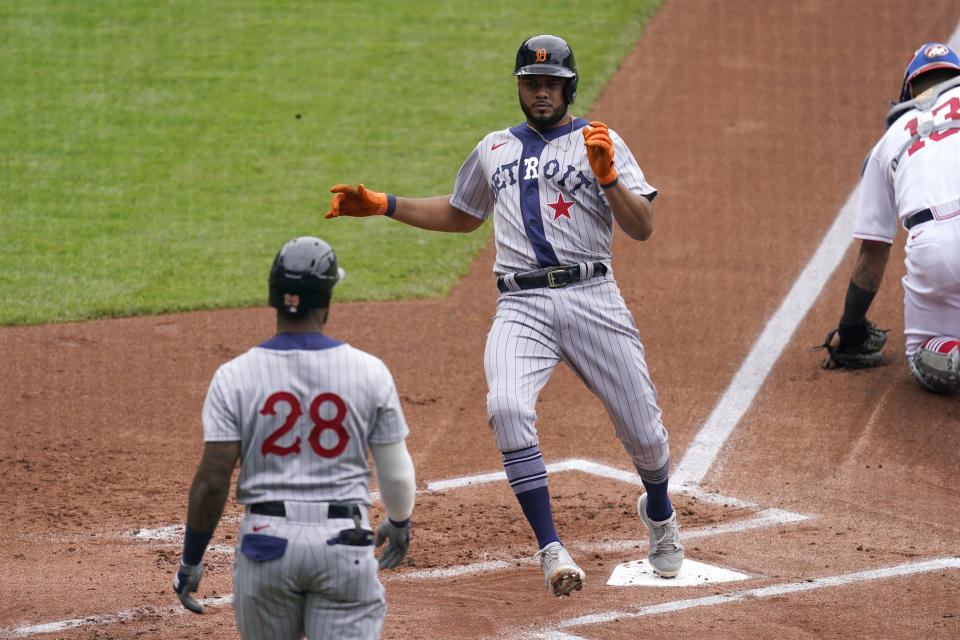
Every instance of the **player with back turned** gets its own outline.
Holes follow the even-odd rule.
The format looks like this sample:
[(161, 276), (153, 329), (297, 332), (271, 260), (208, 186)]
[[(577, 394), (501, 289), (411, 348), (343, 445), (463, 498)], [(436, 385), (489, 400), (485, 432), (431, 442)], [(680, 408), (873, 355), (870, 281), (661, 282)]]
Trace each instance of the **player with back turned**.
[(864, 162), (859, 207), (853, 236), (861, 241), (860, 251), (850, 279), (840, 326), (829, 334), (824, 345), (830, 354), (824, 365), (863, 369), (881, 364), (886, 335), (865, 318), (879, 287), (899, 225), (906, 230), (905, 258), (906, 274), (902, 277), (906, 361), (912, 374), (924, 389), (938, 393), (952, 393), (960, 389), (960, 56), (946, 44), (926, 43), (915, 52), (906, 69), (899, 98), (886, 117), (887, 129)]
[(646, 240), (653, 231), (652, 202), (658, 191), (650, 186), (622, 138), (605, 124), (571, 116), (567, 107), (575, 101), (579, 77), (572, 50), (562, 38), (539, 34), (524, 41), (517, 52), (515, 68), (519, 101), (526, 120), (519, 125), (487, 134), (474, 148), (459, 170), (452, 194), (427, 198), (406, 198), (346, 185), (332, 187), (335, 196), (326, 217), (384, 215), (418, 228), (450, 232), (471, 232), (492, 216), (496, 246), (495, 272), (500, 296), (484, 352), (488, 420), (511, 487), (535, 535), (547, 589), (559, 597), (580, 589), (586, 577), (560, 540), (552, 515), (546, 469), (537, 438), (535, 402), (559, 362), (565, 362), (602, 401), (647, 491), (638, 500), (639, 518), (648, 526), (650, 563), (659, 574), (670, 578), (679, 572), (684, 556), (675, 513), (667, 493), (670, 458), (668, 439), (636, 326), (618, 288), (611, 269), (611, 245), (615, 223), (633, 240)]
[[(288, 640), (329, 638), (367, 640), (380, 637), (386, 609), (384, 592), (376, 571), (399, 565), (407, 553), (415, 488), (414, 467), (404, 442), (408, 431), (392, 376), (381, 360), (324, 334), (333, 286), (344, 276), (332, 248), (321, 239), (307, 236), (286, 242), (276, 255), (269, 277), (269, 304), (276, 308), (276, 335), (218, 368), (210, 384), (202, 413), (205, 447), (190, 492), (184, 548), (173, 589), (189, 610), (204, 614), (203, 605), (193, 597), (202, 577), (202, 556), (220, 519), (237, 461), (241, 460), (236, 492), (238, 502), (246, 506), (234, 554), (233, 605), (241, 638)], [(368, 450), (372, 456), (386, 516), (375, 533), (369, 529), (368, 508), (371, 504)], [(378, 562), (373, 548), (387, 542)]]

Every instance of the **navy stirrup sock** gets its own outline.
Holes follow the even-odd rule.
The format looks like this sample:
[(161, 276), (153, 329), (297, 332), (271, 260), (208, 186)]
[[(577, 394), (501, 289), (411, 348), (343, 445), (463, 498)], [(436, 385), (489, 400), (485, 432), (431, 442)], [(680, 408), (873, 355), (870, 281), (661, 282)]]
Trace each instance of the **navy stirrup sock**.
[(655, 521), (663, 521), (668, 519), (674, 511), (668, 495), (668, 484), (670, 459), (659, 469), (655, 471), (638, 470), (647, 493), (647, 516)]
[(541, 549), (551, 542), (560, 541), (553, 522), (549, 493), (546, 487), (543, 487), (515, 495), (537, 539), (539, 549)]
[(503, 453), (503, 462), (508, 481), (513, 489), (520, 506), (538, 541), (538, 548), (542, 549), (547, 544), (560, 541), (554, 525), (547, 482), (546, 469), (538, 445), (518, 451)]

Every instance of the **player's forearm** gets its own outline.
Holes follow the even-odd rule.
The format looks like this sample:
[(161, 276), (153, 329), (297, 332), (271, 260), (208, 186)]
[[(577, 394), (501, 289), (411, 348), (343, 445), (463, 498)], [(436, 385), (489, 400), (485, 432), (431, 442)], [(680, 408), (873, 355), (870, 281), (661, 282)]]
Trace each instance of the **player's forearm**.
[(653, 211), (652, 204), (644, 197), (630, 191), (619, 181), (617, 184), (604, 191), (614, 216), (617, 222), (627, 235), (636, 240), (645, 241), (653, 232)]
[(403, 441), (387, 444), (369, 444), (375, 466), (377, 481), (381, 497), (388, 518), (396, 522), (403, 522), (412, 515), (415, 499), (415, 472), (413, 463), (405, 444)]
[(218, 484), (210, 484), (196, 478), (191, 489), (188, 510), (187, 522), (192, 528), (202, 531), (212, 531), (217, 525), (222, 514), (229, 491), (229, 481), (225, 487)]
[(857, 260), (850, 280), (859, 287), (868, 291), (875, 292), (879, 289), (889, 256), (891, 245), (883, 242), (868, 240), (863, 240)]
[(396, 220), (415, 227), (427, 230), (464, 233), (473, 231), (482, 224), (482, 220), (459, 210), (451, 205), (449, 195), (426, 198), (416, 198), (396, 197), (396, 205), (391, 217)]
[(841, 343), (857, 344), (865, 339), (866, 314), (879, 288), (888, 258), (891, 245), (876, 241), (864, 240), (846, 293), (843, 313), (839, 322)]
[(210, 485), (201, 476), (199, 469), (191, 488), (188, 509), (187, 525), (185, 530), (184, 545), (182, 557), (185, 564), (190, 565), (198, 565), (221, 517), (229, 488), (229, 475), (225, 487)]
[(195, 475), (191, 486), (188, 506), (187, 523), (190, 527), (199, 531), (210, 532), (215, 528), (221, 516), (230, 489), (232, 473), (240, 452), (239, 442), (209, 442), (205, 445), (203, 457)]

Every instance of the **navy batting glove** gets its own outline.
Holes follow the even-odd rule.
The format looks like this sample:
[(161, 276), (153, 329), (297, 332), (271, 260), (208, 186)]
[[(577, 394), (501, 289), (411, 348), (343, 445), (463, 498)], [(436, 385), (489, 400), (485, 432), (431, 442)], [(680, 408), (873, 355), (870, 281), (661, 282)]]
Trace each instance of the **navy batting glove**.
[(378, 563), (379, 569), (389, 569), (394, 568), (402, 562), (408, 551), (409, 547), (411, 521), (409, 518), (402, 523), (398, 523), (386, 518), (378, 527), (375, 543), (377, 547), (389, 539), (389, 542), (379, 557)]
[(202, 604), (189, 595), (197, 591), (202, 575), (202, 564), (186, 565), (181, 561), (175, 578), (173, 584), (174, 590), (183, 606), (194, 613), (204, 614), (205, 610)]

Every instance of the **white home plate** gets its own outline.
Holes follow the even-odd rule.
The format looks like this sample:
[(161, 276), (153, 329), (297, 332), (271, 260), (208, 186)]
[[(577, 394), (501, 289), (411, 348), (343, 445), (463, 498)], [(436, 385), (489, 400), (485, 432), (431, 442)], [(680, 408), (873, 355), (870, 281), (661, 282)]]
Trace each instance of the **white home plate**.
[(656, 587), (687, 586), (694, 586), (712, 583), (727, 582), (748, 579), (749, 575), (703, 563), (685, 559), (679, 573), (673, 578), (663, 578), (655, 573), (647, 560), (639, 560), (620, 564), (616, 567), (607, 583), (608, 586), (652, 586)]

